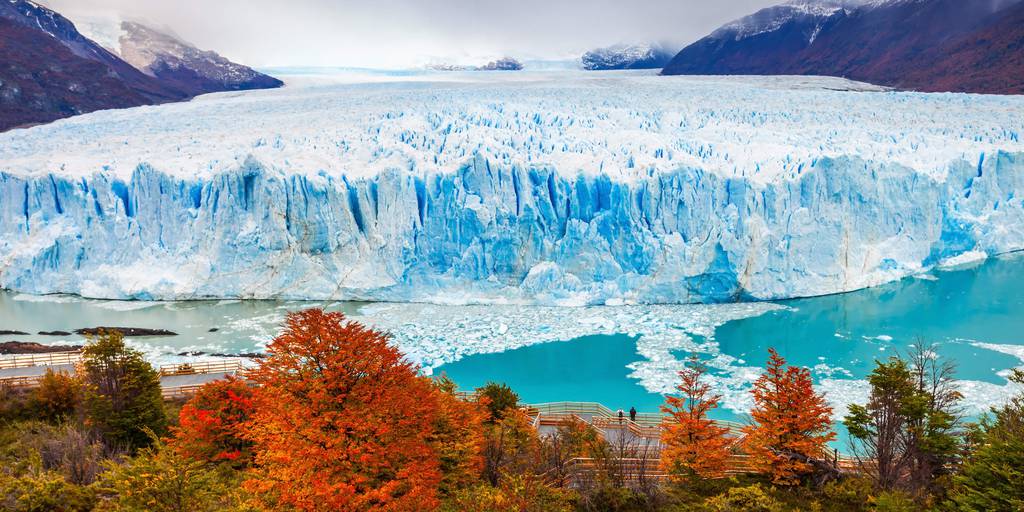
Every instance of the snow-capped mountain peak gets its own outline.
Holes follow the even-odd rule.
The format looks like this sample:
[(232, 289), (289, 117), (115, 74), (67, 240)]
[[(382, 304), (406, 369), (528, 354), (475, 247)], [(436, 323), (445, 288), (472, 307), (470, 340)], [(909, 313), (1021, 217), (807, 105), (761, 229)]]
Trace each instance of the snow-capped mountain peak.
[(584, 54), (581, 58), (583, 68), (589, 70), (641, 69), (651, 69), (660, 68), (673, 56), (660, 46), (651, 44), (618, 44), (609, 47), (594, 49)]

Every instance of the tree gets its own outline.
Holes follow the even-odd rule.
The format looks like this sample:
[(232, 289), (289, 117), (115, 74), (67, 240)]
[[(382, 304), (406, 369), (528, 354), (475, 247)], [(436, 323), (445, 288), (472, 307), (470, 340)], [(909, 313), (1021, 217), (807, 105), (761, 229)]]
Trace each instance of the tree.
[(230, 473), (209, 466), (203, 462), (183, 457), (174, 450), (168, 449), (154, 435), (152, 446), (140, 450), (138, 454), (120, 464), (110, 461), (106, 472), (101, 475), (97, 488), (103, 499), (96, 510), (101, 511), (134, 512), (215, 512), (239, 509), (242, 498)]
[(773, 349), (769, 349), (770, 356), (766, 369), (753, 386), (754, 407), (751, 413), (754, 423), (744, 428), (746, 436), (745, 448), (750, 453), (752, 465), (761, 472), (768, 474), (774, 483), (781, 485), (794, 485), (823, 465), (819, 462), (824, 459), (827, 443), (834, 439), (835, 433), (831, 431), (831, 410), (822, 395), (814, 391), (809, 370), (792, 366), (786, 367), (786, 361)]
[(483, 467), (483, 451), (485, 442), (483, 436), (484, 422), (488, 417), (488, 412), (480, 402), (462, 400), (457, 396), (455, 383), (443, 376), (435, 380), (438, 398), (438, 407), (434, 433), (431, 439), (439, 455), (442, 478), (439, 490), (445, 496), (451, 495), (458, 489), (468, 487), (479, 480)]
[(708, 369), (696, 359), (691, 359), (684, 370), (678, 372), (682, 382), (676, 387), (680, 396), (666, 396), (666, 404), (660, 409), (670, 416), (664, 421), (661, 440), (664, 446), (661, 456), (662, 468), (677, 477), (684, 475), (712, 478), (724, 475), (733, 440), (726, 436), (729, 432), (728, 428), (718, 426), (715, 422), (707, 417), (709, 412), (719, 406), (721, 395), (711, 395), (711, 386), (700, 379)]
[(145, 360), (140, 352), (126, 346), (122, 335), (117, 332), (102, 332), (83, 347), (80, 373), (84, 388), (84, 400), (87, 426), (98, 430), (110, 444), (136, 448), (149, 445), (153, 439), (146, 430), (162, 435), (167, 425), (158, 372)]
[(879, 488), (889, 491), (906, 491), (921, 499), (928, 493), (940, 491), (934, 482), (946, 474), (959, 455), (959, 417), (956, 405), (961, 396), (954, 387), (952, 366), (938, 359), (931, 348), (918, 343), (914, 347), (909, 361), (893, 356), (888, 361), (878, 362), (868, 380), (872, 390), (866, 405), (851, 405), (844, 420), (853, 441), (854, 450), (868, 474), (873, 476)]
[(510, 387), (505, 384), (490, 382), (475, 391), (479, 400), (485, 404), (490, 413), (488, 423), (495, 423), (503, 419), (507, 411), (518, 408), (519, 397)]
[(910, 353), (911, 370), (918, 393), (923, 399), (923, 414), (918, 414), (911, 423), (912, 443), (914, 450), (914, 461), (911, 474), (911, 492), (919, 496), (925, 493), (940, 495), (945, 492), (945, 482), (938, 483), (950, 476), (952, 470), (960, 461), (960, 445), (963, 432), (961, 422), (962, 413), (959, 403), (963, 398), (954, 379), (955, 366), (951, 361), (939, 358), (935, 345), (926, 345), (919, 339), (913, 346)]
[(912, 463), (913, 452), (909, 444), (908, 434), (912, 418), (923, 411), (922, 401), (915, 388), (907, 362), (893, 356), (886, 362), (878, 362), (868, 379), (871, 389), (868, 403), (864, 406), (855, 404), (849, 406), (849, 414), (843, 419), (852, 439), (856, 441), (854, 448), (856, 454), (881, 489), (894, 490), (906, 476)]
[[(980, 512), (1010, 510), (1024, 510), (1024, 395), (1018, 395), (1008, 404), (995, 412), (995, 423), (985, 422), (980, 445), (964, 464), (959, 474), (954, 477), (954, 485), (950, 498), (954, 509), (969, 512)], [(1024, 372), (1016, 369), (1010, 380), (1019, 384), (1024, 384)]]
[(174, 436), (170, 446), (184, 456), (196, 460), (214, 463), (227, 463), (237, 468), (248, 466), (251, 461), (252, 442), (244, 437), (243, 426), (253, 412), (254, 390), (244, 381), (231, 377), (227, 379), (214, 381), (202, 386), (196, 393), (180, 410), (178, 426), (172, 429)]
[(568, 485), (571, 474), (571, 463), (573, 459), (592, 455), (595, 447), (604, 442), (599, 432), (591, 425), (576, 417), (569, 417), (559, 425), (554, 432), (541, 438), (540, 450), (543, 467), (543, 472), (556, 482), (560, 486)]
[(509, 409), (503, 414), (503, 418), (485, 428), (484, 465), (483, 478), (493, 486), (498, 486), (504, 477), (512, 475), (522, 475), (530, 473), (538, 466), (540, 454), (540, 441), (536, 430), (527, 414), (519, 409)]
[(438, 505), (437, 490), (441, 480), (437, 447), (432, 441), (437, 420), (438, 402), (433, 384), (388, 343), (389, 336), (346, 320), (342, 314), (313, 309), (287, 315), (284, 332), (267, 346), (267, 355), (248, 376), (256, 387), (255, 407), (246, 428), (246, 438), (253, 442), (254, 466), (246, 486), (269, 508), (288, 508), (300, 510), (431, 510)]

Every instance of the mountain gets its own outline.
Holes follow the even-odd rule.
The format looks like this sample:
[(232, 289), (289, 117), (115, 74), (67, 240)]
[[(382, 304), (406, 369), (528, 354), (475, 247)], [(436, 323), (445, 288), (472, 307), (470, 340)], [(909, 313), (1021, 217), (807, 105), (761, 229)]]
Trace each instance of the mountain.
[(117, 42), (118, 47), (113, 49), (121, 58), (136, 68), (185, 94), (192, 96), (211, 92), (274, 88), (282, 86), (283, 82), (242, 65), (230, 61), (214, 52), (201, 50), (176, 37), (135, 22), (124, 21), (119, 24), (120, 34)]
[(515, 59), (508, 57), (504, 57), (488, 63), (477, 68), (477, 70), (486, 71), (518, 71), (523, 69), (522, 63)]
[(70, 19), (29, 0), (0, 0), (0, 130), (49, 122), (58, 119), (102, 109), (121, 108), (186, 100), (206, 92), (280, 86), (281, 82), (226, 60), (210, 52), (202, 52), (183, 44), (173, 45), (169, 36), (159, 37), (141, 27), (128, 32), (125, 40), (131, 60), (140, 63), (138, 67), (81, 33)]
[(182, 99), (186, 96), (154, 80), (80, 34), (69, 20), (50, 10), (25, 0), (0, 0), (0, 130), (52, 121), (61, 118), (106, 108), (122, 108)]
[(658, 46), (650, 45), (617, 45), (609, 47), (596, 49), (585, 53), (581, 58), (582, 67), (587, 70), (654, 69), (659, 69), (665, 66), (673, 57), (672, 53)]
[(439, 62), (431, 63), (426, 66), (427, 69), (435, 71), (519, 71), (524, 68), (523, 64), (519, 60), (509, 57), (504, 57), (489, 62), (482, 65), (464, 65)]
[(1021, 0), (799, 0), (765, 9), (724, 26), (708, 36), (685, 48), (666, 65), (663, 74), (783, 74), (840, 76), (894, 87), (930, 91), (951, 91), (1001, 93), (1024, 93), (1024, 77), (1012, 65), (1015, 59), (1019, 63), (1024, 32), (1021, 24), (1012, 22), (1020, 17)]

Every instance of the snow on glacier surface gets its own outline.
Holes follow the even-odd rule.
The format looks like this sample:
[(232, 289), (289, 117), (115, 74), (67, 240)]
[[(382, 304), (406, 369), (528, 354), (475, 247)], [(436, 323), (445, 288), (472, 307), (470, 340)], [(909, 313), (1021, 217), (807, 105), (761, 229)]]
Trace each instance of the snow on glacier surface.
[(206, 95), (188, 103), (99, 112), (0, 135), (0, 286), (30, 293), (72, 293), (101, 298), (179, 299), (204, 297), (344, 299), (565, 304), (709, 302), (801, 296), (845, 291), (889, 281), (968, 254), (993, 254), (1024, 248), (1024, 207), (1019, 193), (1024, 177), (1024, 97), (891, 92), (836, 78), (780, 77), (659, 77), (645, 72), (409, 73), (363, 81), (322, 79), (277, 90)]

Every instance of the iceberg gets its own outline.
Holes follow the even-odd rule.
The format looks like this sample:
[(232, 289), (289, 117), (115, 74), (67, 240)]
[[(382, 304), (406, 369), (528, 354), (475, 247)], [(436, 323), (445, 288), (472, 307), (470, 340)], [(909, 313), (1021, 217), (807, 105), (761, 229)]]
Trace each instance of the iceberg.
[(319, 83), (276, 90), (207, 95), (185, 103), (100, 112), (0, 134), (0, 287), (31, 294), (69, 293), (93, 298), (165, 300), (258, 298), (562, 305), (704, 303), (778, 299), (849, 291), (915, 275), (945, 262), (1024, 249), (1024, 97), (894, 92), (831, 77), (660, 77), (641, 72), (578, 73), (416, 74), (364, 82)]

